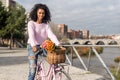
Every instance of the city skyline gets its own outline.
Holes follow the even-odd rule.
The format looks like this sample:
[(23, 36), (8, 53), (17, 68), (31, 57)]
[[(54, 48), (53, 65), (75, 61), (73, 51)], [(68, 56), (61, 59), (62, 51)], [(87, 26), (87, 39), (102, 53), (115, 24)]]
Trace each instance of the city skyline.
[(52, 16), (52, 21), (57, 24), (64, 24), (68, 25), (69, 29), (73, 29), (76, 30), (78, 29), (87, 30), (85, 29), (89, 30), (91, 35), (95, 34), (98, 35), (103, 34), (107, 35), (112, 34), (120, 34), (120, 30), (119, 29), (120, 25), (119, 21), (120, 19), (120, 14), (119, 16), (120, 10), (120, 0), (102, 0), (76, 0), (72, 1), (66, 0), (34, 0), (13, 0), (24, 6), (26, 10), (28, 13), (35, 3), (42, 3), (47, 4), (50, 9)]

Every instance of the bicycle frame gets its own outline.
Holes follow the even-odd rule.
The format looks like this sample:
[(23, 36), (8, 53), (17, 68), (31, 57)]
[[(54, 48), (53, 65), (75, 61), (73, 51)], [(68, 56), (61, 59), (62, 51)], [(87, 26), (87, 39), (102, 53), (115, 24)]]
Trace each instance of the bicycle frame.
[[(65, 74), (66, 73), (64, 69), (64, 65), (60, 65), (60, 64), (49, 64), (48, 61), (46, 61), (46, 59), (44, 59), (45, 57), (44, 55), (40, 54), (40, 57), (42, 57), (40, 58), (40, 61), (37, 61), (37, 69), (36, 70), (35, 80), (39, 80), (38, 78), (40, 78), (40, 80), (56, 80), (56, 74), (58, 76), (57, 79), (59, 78), (59, 80), (62, 80), (62, 74), (64, 74), (67, 79), (67, 80), (71, 80), (70, 77), (67, 74)], [(43, 64), (46, 63), (44, 61), (46, 61), (50, 66), (46, 71)], [(41, 48), (38, 48), (39, 51), (38, 52), (39, 53), (42, 49)], [(39, 58), (39, 57), (38, 58)], [(58, 74), (58, 75), (57, 74)], [(68, 77), (69, 77), (69, 78)], [(37, 79), (36, 79), (37, 78)]]
[[(50, 79), (56, 80), (55, 77), (55, 72), (59, 70), (63, 70), (62, 69), (61, 65), (55, 66), (54, 64), (50, 65), (50, 66), (47, 72), (45, 74), (44, 67), (42, 64), (42, 60), (41, 62), (37, 64), (37, 70), (36, 75), (40, 76), (39, 75), (41, 76), (41, 80), (52, 80)], [(60, 79), (61, 80), (62, 78), (61, 73), (59, 77)], [(40, 75), (39, 73), (40, 71)]]

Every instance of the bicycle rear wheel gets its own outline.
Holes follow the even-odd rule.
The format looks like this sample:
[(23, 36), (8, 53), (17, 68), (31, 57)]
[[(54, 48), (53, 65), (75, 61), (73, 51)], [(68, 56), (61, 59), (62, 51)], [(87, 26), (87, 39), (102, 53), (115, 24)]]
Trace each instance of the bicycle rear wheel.
[[(55, 80), (72, 80), (69, 74), (68, 74), (63, 70), (59, 70), (55, 72)], [(54, 80), (53, 78), (52, 80)]]

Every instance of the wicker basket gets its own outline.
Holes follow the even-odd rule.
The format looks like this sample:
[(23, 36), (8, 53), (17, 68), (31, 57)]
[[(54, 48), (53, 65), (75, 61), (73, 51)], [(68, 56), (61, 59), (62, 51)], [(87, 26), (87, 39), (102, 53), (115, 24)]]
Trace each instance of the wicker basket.
[(50, 52), (47, 53), (47, 59), (48, 63), (53, 64), (64, 63), (66, 59), (65, 54), (65, 49), (55, 49), (54, 51)]

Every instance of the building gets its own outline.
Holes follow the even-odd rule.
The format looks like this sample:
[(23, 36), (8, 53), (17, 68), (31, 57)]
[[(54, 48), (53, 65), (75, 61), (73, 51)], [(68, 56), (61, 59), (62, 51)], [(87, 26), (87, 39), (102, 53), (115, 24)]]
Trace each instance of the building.
[(2, 2), (3, 6), (8, 7), (9, 5), (9, 0), (0, 0)]
[(83, 35), (83, 39), (88, 39), (89, 37), (89, 30), (81, 30)]
[(74, 37), (74, 30), (70, 29), (68, 31), (68, 36), (66, 36), (70, 39), (73, 39)]
[(0, 0), (5, 8), (9, 8), (7, 7), (12, 6), (14, 7), (16, 4), (16, 2), (12, 0)]
[(68, 38), (72, 39), (76, 38), (79, 39), (79, 38), (83, 39), (83, 32), (80, 30), (77, 31), (70, 29), (68, 31)]
[(88, 39), (89, 37), (89, 30), (76, 30), (78, 31), (70, 29), (68, 31), (68, 38), (72, 39), (76, 39), (74, 38), (79, 39)]
[(58, 27), (59, 32), (58, 30), (58, 32), (63, 36), (67, 36), (68, 28), (68, 26), (64, 24), (59, 24)]

